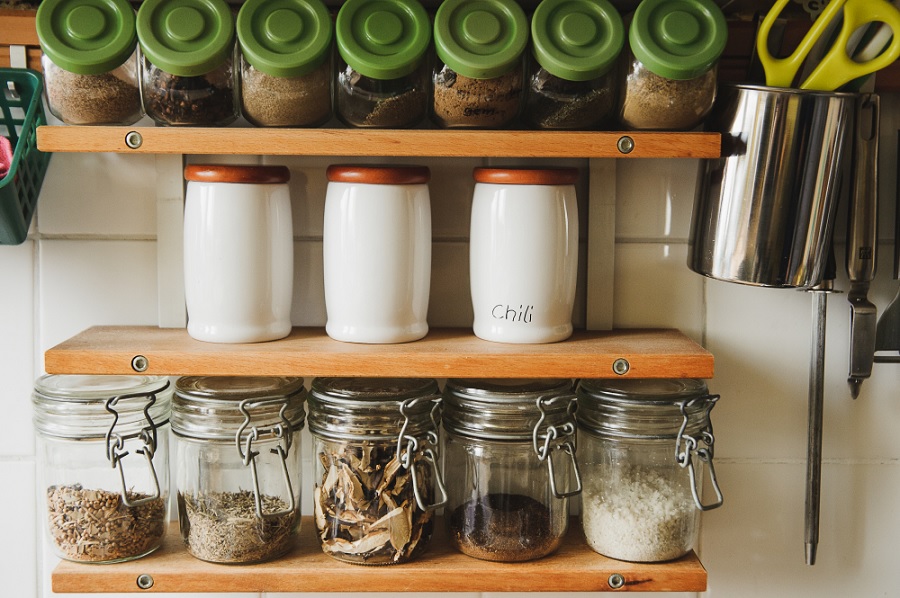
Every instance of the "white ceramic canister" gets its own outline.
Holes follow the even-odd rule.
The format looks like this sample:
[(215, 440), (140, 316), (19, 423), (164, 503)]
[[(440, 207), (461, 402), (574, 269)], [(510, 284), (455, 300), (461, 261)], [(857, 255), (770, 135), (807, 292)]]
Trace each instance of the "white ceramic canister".
[(428, 184), (430, 173), (428, 167), (412, 166), (331, 165), (327, 170), (328, 185), (326, 195), (323, 238), (324, 284), (327, 319), (326, 332), (334, 340), (363, 343), (398, 343), (419, 340), (428, 333), (427, 314), (430, 290), (431, 260), (431, 216)]
[(577, 274), (578, 228), (576, 195), (574, 184), (578, 176), (577, 169), (536, 169), (476, 168), (474, 172), (475, 186), (471, 218), (470, 243), (470, 281), (474, 315), (473, 333), (485, 340), (510, 343), (547, 343), (567, 339), (573, 331), (571, 322)]
[(290, 315), (293, 291), (293, 234), (290, 197), (287, 183), (290, 177), (289, 168), (282, 166), (223, 165), (188, 165), (184, 172), (187, 185), (184, 220), (185, 297), (188, 315), (188, 332), (194, 339), (210, 342), (233, 343), (268, 341), (286, 337), (291, 331)]

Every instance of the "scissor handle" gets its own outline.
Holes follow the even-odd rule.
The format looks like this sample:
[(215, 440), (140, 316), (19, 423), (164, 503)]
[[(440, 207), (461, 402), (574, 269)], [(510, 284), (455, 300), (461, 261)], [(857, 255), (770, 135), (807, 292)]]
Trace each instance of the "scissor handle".
[[(884, 0), (846, 0), (843, 9), (843, 23), (839, 35), (829, 50), (806, 80), (801, 85), (801, 89), (818, 90), (834, 90), (849, 82), (877, 71), (893, 63), (900, 55), (900, 11), (890, 3)], [(865, 25), (882, 22), (889, 27), (893, 34), (889, 43), (881, 53), (869, 60), (859, 63), (847, 54), (849, 38), (859, 28)]]
[[(789, 56), (782, 58), (773, 57), (769, 51), (768, 44), (769, 35), (773, 26), (783, 10), (790, 0), (777, 0), (760, 24), (757, 36), (757, 54), (765, 72), (767, 85), (775, 87), (791, 87), (793, 81), (801, 66), (817, 42), (841, 8), (846, 4), (849, 0), (833, 0), (827, 4), (825, 8), (795, 49)], [(876, 0), (881, 4), (888, 4), (882, 0)]]

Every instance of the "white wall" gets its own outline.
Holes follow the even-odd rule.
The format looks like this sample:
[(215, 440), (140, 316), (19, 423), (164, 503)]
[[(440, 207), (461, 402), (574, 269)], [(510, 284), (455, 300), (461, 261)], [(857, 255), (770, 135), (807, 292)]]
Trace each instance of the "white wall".
[[(705, 515), (700, 553), (709, 574), (709, 596), (804, 596), (829, 597), (900, 595), (900, 567), (896, 566), (895, 538), (900, 537), (900, 513), (893, 507), (900, 490), (900, 365), (878, 365), (855, 402), (850, 399), (846, 381), (849, 312), (845, 294), (829, 299), (823, 491), (819, 561), (815, 568), (804, 565), (803, 528), (807, 387), (812, 297), (799, 291), (752, 288), (709, 280), (689, 271), (685, 264), (696, 161), (674, 160), (620, 160), (615, 164), (616, 240), (613, 317), (616, 327), (678, 327), (709, 348), (716, 357), (716, 376), (709, 386), (723, 397), (713, 412), (717, 441), (716, 463), (726, 505)], [(6, 514), (0, 527), (0, 584), (4, 595), (24, 598), (50, 595), (49, 576), (56, 561), (43, 545), (35, 484), (36, 468), (29, 396), (33, 378), (42, 373), (43, 351), (90, 325), (159, 323), (159, 285), (157, 267), (157, 188), (178, 183), (179, 168), (165, 158), (100, 154), (58, 154), (53, 157), (31, 237), (21, 246), (0, 248), (0, 368), (3, 432), (0, 436), (0, 513)], [(433, 168), (434, 282), (430, 320), (433, 325), (469, 325), (471, 316), (466, 275), (470, 171), (480, 160), (420, 160)], [(321, 227), (326, 165), (341, 159), (262, 159), (292, 167), (297, 266), (294, 324), (323, 325), (324, 315), (321, 282)], [(883, 97), (881, 264), (871, 297), (883, 309), (900, 286), (890, 278), (897, 133), (900, 122), (898, 97)], [(841, 273), (836, 285), (846, 290), (846, 277)]]

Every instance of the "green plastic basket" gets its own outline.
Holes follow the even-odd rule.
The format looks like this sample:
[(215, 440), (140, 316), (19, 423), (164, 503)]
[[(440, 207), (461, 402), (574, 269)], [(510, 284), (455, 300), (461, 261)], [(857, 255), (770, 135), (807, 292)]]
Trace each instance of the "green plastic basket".
[(7, 175), (0, 180), (0, 244), (9, 245), (21, 244), (26, 238), (51, 155), (38, 150), (36, 139), (37, 127), (46, 123), (42, 100), (42, 81), (40, 73), (27, 69), (0, 68), (0, 133), (11, 141), (14, 151), (11, 167)]

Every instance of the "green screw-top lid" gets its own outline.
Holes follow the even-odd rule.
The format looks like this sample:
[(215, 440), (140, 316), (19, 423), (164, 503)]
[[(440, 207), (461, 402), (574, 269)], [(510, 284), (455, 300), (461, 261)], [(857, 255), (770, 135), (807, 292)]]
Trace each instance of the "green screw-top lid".
[(137, 13), (137, 34), (143, 54), (156, 66), (166, 72), (178, 76), (197, 76), (205, 74), (218, 67), (231, 56), (234, 36), (234, 21), (229, 6), (222, 0), (144, 0)]
[(417, 0), (347, 0), (339, 10), (336, 22), (336, 35), (338, 49), (343, 60), (356, 71), (367, 77), (383, 80), (400, 78), (413, 72), (419, 65), (430, 43), (430, 23), (427, 12)]
[(45, 0), (39, 5), (36, 17), (36, 30), (44, 53), (57, 65), (70, 72), (86, 75), (94, 75), (108, 72), (122, 65), (134, 51), (137, 39), (136, 35), (134, 11), (126, 0)]
[(533, 14), (531, 24), (532, 48), (536, 61), (552, 75), (569, 81), (585, 81), (599, 77), (608, 72), (614, 64), (622, 49), (625, 37), (623, 22), (616, 9), (606, 0), (543, 0)]
[(333, 34), (333, 26), (328, 10), (320, 0), (247, 0), (241, 8), (236, 21), (236, 28), (244, 58), (256, 69), (271, 76), (282, 77), (298, 77), (309, 73), (322, 64), (327, 57)]
[(633, 54), (648, 70), (662, 77), (677, 80), (685, 80), (694, 78), (709, 70), (716, 62), (724, 49), (727, 39), (727, 25), (722, 11), (710, 0), (643, 0), (635, 11), (629, 31), (629, 41)]
[(507, 73), (517, 64), (528, 43), (529, 33), (528, 20), (522, 8), (513, 0), (444, 0), (435, 16), (434, 29), (435, 47), (438, 58), (451, 69), (464, 76), (476, 79), (486, 79), (498, 77)]

